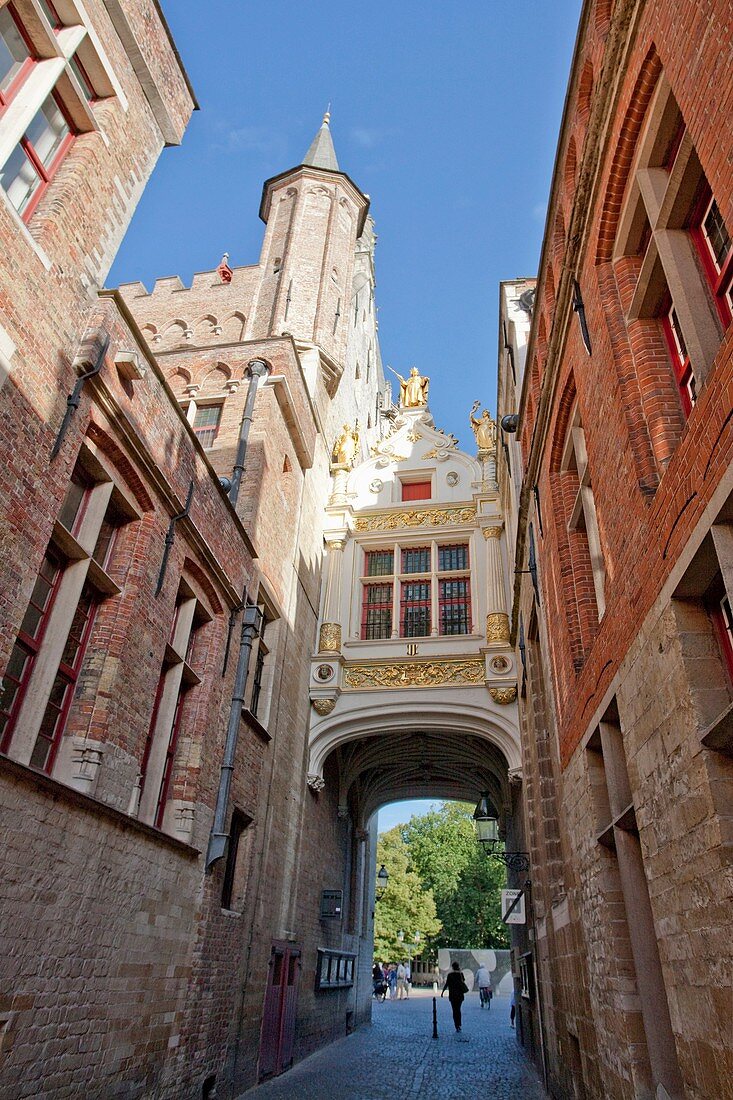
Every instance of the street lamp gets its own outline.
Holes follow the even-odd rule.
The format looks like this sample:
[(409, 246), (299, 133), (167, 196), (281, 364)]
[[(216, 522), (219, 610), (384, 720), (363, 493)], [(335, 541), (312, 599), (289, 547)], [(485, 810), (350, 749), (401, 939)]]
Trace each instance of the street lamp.
[(388, 883), (389, 875), (384, 865), (382, 863), (376, 877), (376, 888), (375, 895), (378, 901), (383, 896)]
[(498, 851), (497, 846), (500, 842), (498, 827), (498, 820), (489, 801), (488, 794), (483, 794), (476, 807), (473, 817), (475, 824), (477, 838), (484, 847), (488, 856), (501, 862), (510, 870), (518, 872), (529, 870), (529, 854), (525, 852), (514, 852)]
[[(406, 949), (408, 960), (411, 961), (411, 955), (413, 950), (417, 951), (421, 939), (421, 935), (419, 931), (417, 931), (412, 938), (412, 942), (406, 945)], [(401, 945), (404, 944), (405, 938), (405, 934), (403, 930), (399, 930), (397, 933), (397, 940)]]

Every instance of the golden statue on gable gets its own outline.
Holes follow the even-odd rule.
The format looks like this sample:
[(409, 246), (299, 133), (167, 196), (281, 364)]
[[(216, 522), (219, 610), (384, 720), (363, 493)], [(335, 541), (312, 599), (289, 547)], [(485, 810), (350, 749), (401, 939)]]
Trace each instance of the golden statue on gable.
[(429, 377), (421, 376), (416, 367), (412, 368), (408, 379), (404, 378), (390, 367), (388, 369), (397, 377), (400, 383), (400, 408), (413, 408), (427, 405), (429, 388)]
[(332, 454), (332, 464), (348, 468), (352, 467), (358, 450), (359, 438), (358, 425), (352, 429), (349, 424), (344, 424), (340, 435), (335, 442)]
[(480, 407), (480, 401), (476, 400), (473, 404), (470, 415), (470, 423), (475, 436), (479, 453), (488, 453), (496, 451), (496, 424), (488, 410), (484, 409), (481, 418), (474, 416)]

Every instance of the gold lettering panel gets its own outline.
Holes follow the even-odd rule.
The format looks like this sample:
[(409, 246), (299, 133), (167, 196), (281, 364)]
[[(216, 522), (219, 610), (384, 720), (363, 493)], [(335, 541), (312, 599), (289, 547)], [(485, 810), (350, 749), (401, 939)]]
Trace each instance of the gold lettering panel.
[(346, 664), (343, 675), (345, 687), (354, 689), (483, 685), (485, 680), (484, 664), (482, 658), (457, 658), (440, 661), (405, 661), (352, 665)]
[(403, 528), (450, 526), (476, 522), (476, 510), (474, 506), (438, 509), (418, 509), (393, 513), (384, 513), (358, 518), (355, 525), (357, 531), (391, 531)]

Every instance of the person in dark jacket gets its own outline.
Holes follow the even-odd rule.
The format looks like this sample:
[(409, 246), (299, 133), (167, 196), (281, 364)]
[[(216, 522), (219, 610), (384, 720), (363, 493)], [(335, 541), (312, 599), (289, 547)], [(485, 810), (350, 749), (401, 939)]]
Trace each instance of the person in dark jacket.
[(462, 1023), (461, 1010), (464, 997), (468, 990), (458, 963), (453, 961), (451, 970), (447, 975), (443, 989), (441, 993), (441, 998), (447, 989), (452, 1011), (456, 1032), (461, 1032)]

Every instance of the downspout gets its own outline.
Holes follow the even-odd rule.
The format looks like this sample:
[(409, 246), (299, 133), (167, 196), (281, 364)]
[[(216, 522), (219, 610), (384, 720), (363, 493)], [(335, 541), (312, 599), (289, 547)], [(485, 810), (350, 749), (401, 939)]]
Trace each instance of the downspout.
[(253, 420), (255, 399), (259, 380), (270, 372), (268, 366), (262, 359), (253, 359), (248, 364), (250, 379), (241, 422), (236, 457), (232, 475), (229, 497), (232, 505), (236, 506), (240, 488), (247, 448), (249, 432)]
[(226, 827), (226, 820), (237, 745), (253, 641), (260, 631), (263, 612), (255, 605), (246, 605), (243, 613), (239, 653), (222, 764), (214, 819), (207, 852), (205, 869), (208, 873), (217, 861), (226, 854), (229, 837)]
[(110, 337), (107, 333), (103, 339), (94, 362), (90, 369), (78, 377), (74, 386), (72, 393), (67, 396), (67, 405), (61, 425), (50, 455), (50, 460), (54, 459), (59, 452), (73, 416), (80, 404), (82, 390), (86, 381), (101, 372), (110, 342)]

